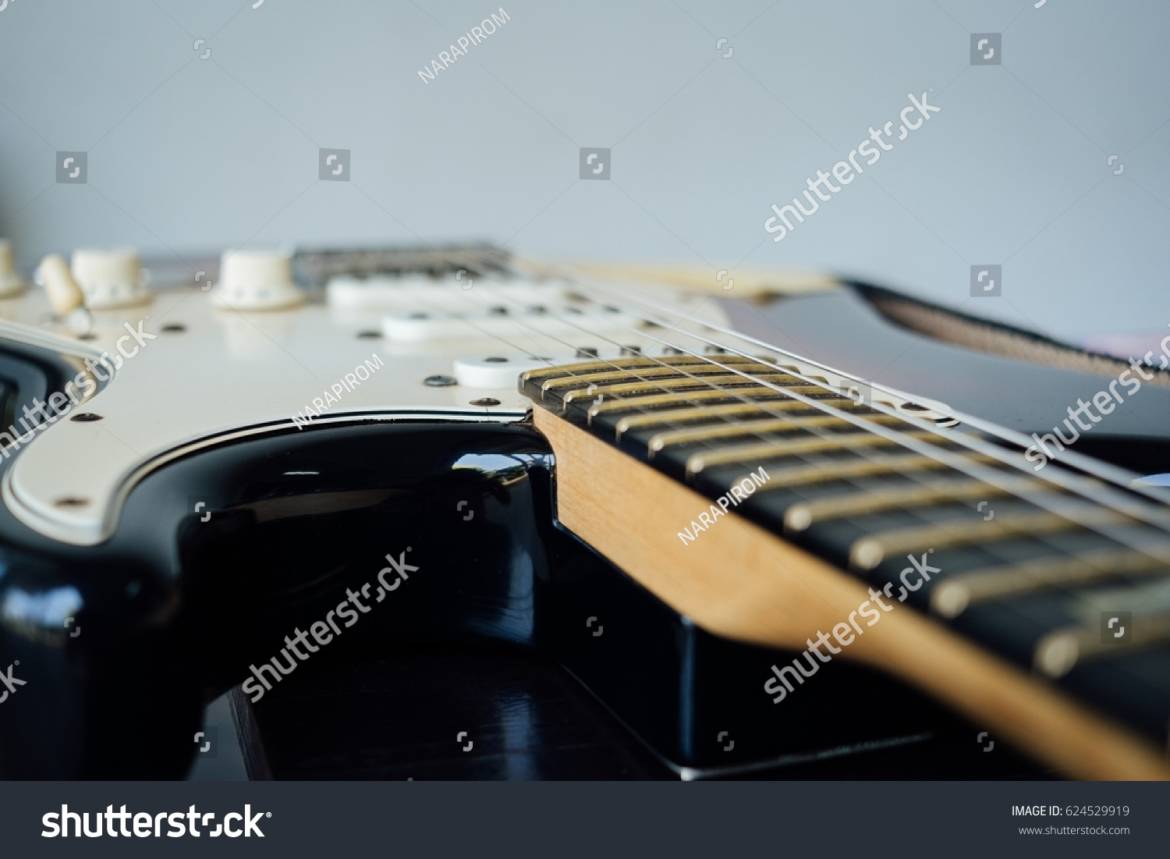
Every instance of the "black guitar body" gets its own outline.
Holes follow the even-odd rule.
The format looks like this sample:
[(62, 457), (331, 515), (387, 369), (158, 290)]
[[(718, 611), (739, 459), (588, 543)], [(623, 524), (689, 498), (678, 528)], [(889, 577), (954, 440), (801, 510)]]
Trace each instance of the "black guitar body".
[[(547, 444), (530, 426), (456, 422), (436, 419), (274, 428), (173, 461), (146, 477), (130, 491), (112, 537), (95, 547), (65, 546), (33, 532), (0, 508), (0, 650), (24, 684), (0, 708), (0, 774), (11, 778), (182, 778), (192, 762), (206, 702), (251, 680), (236, 696), (258, 775), (302, 777), (641, 776), (874, 774), (1035, 775), (1043, 772), (1008, 754), (986, 755), (969, 727), (883, 674), (836, 662), (817, 683), (779, 709), (762, 690), (772, 663), (788, 656), (710, 636), (674, 612), (557, 525), (555, 464)], [(855, 288), (744, 310), (736, 326), (818, 361), (932, 398), (1027, 433), (1048, 431), (1077, 397), (1091, 397), (1107, 377), (980, 353), (909, 331), (880, 316), (865, 289)], [(1170, 471), (1170, 388), (1147, 386), (1077, 449), (1148, 474)], [(309, 659), (291, 662), (282, 678), (252, 669), (277, 657), (296, 629), (308, 630), (346, 599), (396, 565), (411, 571)], [(10, 414), (22, 402), (57, 389), (72, 372), (51, 353), (6, 347), (1, 368)], [(465, 753), (455, 746), (455, 733), (487, 711), (499, 713), (499, 732), (478, 723), (479, 748)], [(329, 741), (302, 732), (332, 724)], [(462, 661), (478, 667), (474, 686)], [(301, 730), (301, 751), (289, 745)]]

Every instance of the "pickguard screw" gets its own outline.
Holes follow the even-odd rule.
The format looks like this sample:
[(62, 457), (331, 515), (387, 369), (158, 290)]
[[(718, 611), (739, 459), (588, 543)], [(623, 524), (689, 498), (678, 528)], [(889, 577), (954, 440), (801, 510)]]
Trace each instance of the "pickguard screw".
[(424, 378), (424, 385), (432, 387), (442, 387), (453, 386), (457, 384), (457, 380), (453, 377), (445, 375), (433, 375)]

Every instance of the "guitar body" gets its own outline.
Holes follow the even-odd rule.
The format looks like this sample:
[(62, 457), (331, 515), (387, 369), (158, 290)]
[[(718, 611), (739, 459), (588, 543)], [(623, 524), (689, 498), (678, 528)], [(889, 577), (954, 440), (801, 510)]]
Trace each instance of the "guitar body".
[[(180, 778), (190, 766), (206, 703), (230, 689), (261, 726), (328, 667), (432, 644), (502, 648), (566, 667), (622, 725), (611, 737), (684, 777), (771, 773), (821, 757), (905, 746), (972, 727), (933, 695), (873, 665), (837, 660), (782, 707), (761, 689), (773, 665), (792, 658), (794, 650), (697, 619), (561, 519), (561, 448), (533, 415), (516, 381), (525, 368), (593, 358), (581, 332), (551, 330), (514, 308), (515, 331), (498, 332), (493, 299), (464, 335), (387, 334), (384, 307), (339, 309), (327, 293), (294, 310), (249, 315), (213, 309), (200, 287), (172, 285), (144, 307), (96, 313), (96, 341), (75, 341), (59, 329), (35, 335), (46, 309), (36, 293), (5, 301), (2, 375), (12, 421), (34, 397), (44, 402), (140, 319), (158, 335), (69, 412), (4, 459), (0, 535), (0, 660), (23, 682), (0, 708), (0, 773), (13, 778)], [(930, 410), (952, 407), (1026, 434), (1047, 432), (1062, 419), (1065, 406), (1100, 389), (1110, 361), (1031, 338), (1068, 356), (1074, 366), (1060, 368), (939, 339), (896, 318), (904, 299), (854, 283), (762, 302), (696, 296), (689, 312), (826, 365), (914, 395)], [(1145, 474), (1170, 473), (1170, 386), (1152, 383), (1078, 443), (1078, 452)], [(653, 327), (602, 337), (601, 357), (634, 344), (642, 354), (665, 354)], [(371, 264), (364, 256), (310, 254), (316, 284)], [(511, 261), (481, 249), (414, 266), (431, 274), (463, 270), (469, 254), (510, 272)], [(334, 381), (375, 355), (374, 370), (338, 391)], [(338, 403), (309, 416), (303, 406), (330, 390)], [(657, 286), (653, 295), (677, 296), (676, 288)]]

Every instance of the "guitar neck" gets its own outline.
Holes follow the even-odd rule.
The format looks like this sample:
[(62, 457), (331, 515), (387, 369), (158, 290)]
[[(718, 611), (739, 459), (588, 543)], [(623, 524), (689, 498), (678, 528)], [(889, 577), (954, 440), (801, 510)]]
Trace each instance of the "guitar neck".
[(1170, 638), (1167, 544), (1161, 510), (1137, 496), (1103, 504), (1097, 480), (1068, 471), (1036, 472), (1004, 457), (1023, 458), (976, 435), (923, 418), (930, 409), (870, 391), (845, 390), (771, 355), (715, 354), (593, 361), (532, 371), (522, 376), (521, 389), (535, 402), (535, 421), (557, 453), (558, 516), (563, 524), (677, 610), (714, 633), (798, 652), (761, 679), (761, 691), (782, 706), (825, 658), (855, 658), (898, 674), (1069, 773), (1096, 778), (1166, 778), (1170, 772), (1165, 754), (1170, 681), (1164, 669)]

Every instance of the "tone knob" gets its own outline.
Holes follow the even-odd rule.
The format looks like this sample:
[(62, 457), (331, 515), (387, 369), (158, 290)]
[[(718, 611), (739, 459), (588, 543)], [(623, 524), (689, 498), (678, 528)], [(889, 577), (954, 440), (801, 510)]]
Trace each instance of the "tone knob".
[(277, 251), (245, 250), (227, 250), (222, 255), (218, 284), (210, 296), (214, 305), (226, 309), (245, 311), (277, 310), (297, 306), (303, 302), (304, 294), (293, 284), (291, 258), (288, 253)]
[(102, 310), (137, 305), (150, 301), (150, 294), (147, 288), (148, 279), (136, 252), (131, 249), (81, 249), (73, 251), (71, 267), (73, 275), (85, 296), (85, 303), (91, 310)]
[(25, 284), (14, 268), (14, 263), (11, 245), (7, 239), (0, 239), (0, 297), (8, 297), (16, 295), (23, 291)]

